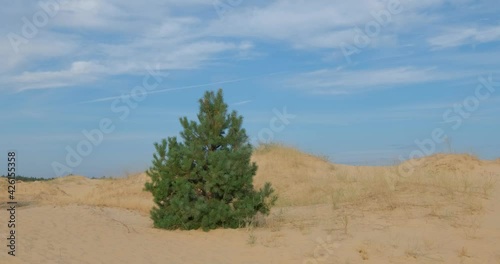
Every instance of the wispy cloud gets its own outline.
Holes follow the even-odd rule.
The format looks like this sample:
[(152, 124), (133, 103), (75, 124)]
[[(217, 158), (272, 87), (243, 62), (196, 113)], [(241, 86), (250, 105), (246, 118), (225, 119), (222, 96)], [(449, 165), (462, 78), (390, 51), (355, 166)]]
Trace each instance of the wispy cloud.
[[(142, 65), (160, 63), (165, 67), (161, 70), (193, 70), (206, 66), (223, 55), (239, 59), (257, 54), (261, 43), (280, 43), (293, 48), (310, 51), (326, 51), (340, 54), (339, 45), (343, 42), (352, 43), (356, 34), (353, 30), (356, 26), (363, 29), (368, 22), (376, 21), (376, 12), (387, 11), (387, 1), (358, 0), (345, 2), (322, 0), (306, 2), (299, 0), (280, 0), (242, 5), (235, 8), (221, 20), (217, 17), (211, 1), (199, 0), (180, 0), (160, 1), (148, 0), (141, 2), (129, 0), (104, 2), (95, 0), (69, 0), (47, 26), (40, 29), (41, 33), (22, 47), (20, 54), (14, 54), (7, 42), (0, 44), (0, 54), (4, 62), (0, 67), (0, 71), (9, 77), (0, 79), (2, 86), (18, 90), (42, 89), (73, 86), (104, 79), (110, 75), (125, 74), (136, 74), (143, 70)], [(451, 28), (437, 37), (435, 30), (427, 30), (422, 41), (427, 41), (434, 48), (451, 47), (472, 42), (488, 42), (500, 39), (500, 30), (498, 26), (456, 29), (443, 21), (446, 15), (430, 11), (443, 6), (448, 1), (444, 0), (410, 1), (401, 2), (405, 15), (391, 15), (391, 22), (372, 43), (371, 47), (392, 47), (398, 44), (399, 35), (422, 26), (422, 21), (432, 18), (438, 29), (447, 26)], [(9, 14), (0, 19), (4, 31), (20, 33), (20, 27), (13, 21), (21, 19), (11, 14), (33, 13), (41, 9), (35, 3), (27, 6), (19, 5), (9, 8)], [(458, 8), (467, 5), (467, 0), (452, 4)], [(84, 70), (78, 67), (83, 63), (93, 63)], [(188, 8), (193, 12), (175, 12)], [(49, 62), (51, 67), (39, 67)], [(74, 61), (68, 61), (70, 57), (75, 57)]]
[(376, 69), (364, 70), (346, 70), (341, 68), (335, 69), (324, 69), (316, 71), (303, 73), (290, 78), (287, 82), (289, 86), (310, 92), (316, 94), (343, 95), (364, 92), (379, 89), (388, 89), (396, 86), (400, 86), (451, 79), (460, 76), (460, 73), (456, 73), (440, 71), (436, 68), (397, 67), (397, 68)]
[[(5, 77), (0, 79), (3, 89), (25, 90), (70, 87), (84, 83), (90, 83), (115, 75), (126, 74), (130, 75), (139, 74), (144, 70), (143, 65), (160, 63), (164, 66), (161, 70), (188, 70), (197, 69), (208, 64), (215, 58), (221, 55), (239, 57), (242, 53), (249, 54), (254, 47), (249, 40), (226, 40), (209, 36), (205, 31), (206, 22), (196, 15), (176, 14), (175, 10), (188, 7), (213, 8), (212, 3), (199, 0), (181, 1), (175, 0), (159, 2), (161, 1), (146, 0), (147, 4), (129, 0), (104, 2), (92, 0), (86, 1), (69, 0), (59, 10), (47, 26), (36, 28), (38, 34), (19, 47), (19, 52), (14, 52), (8, 39), (4, 37), (0, 43), (0, 55), (4, 62), (0, 67), (0, 71)], [(22, 27), (13, 21), (21, 20), (22, 14), (17, 17), (9, 15), (9, 20), (0, 17), (2, 35), (9, 33), (22, 35)], [(40, 7), (34, 4), (26, 5), (26, 10), (17, 5), (13, 11), (18, 14), (41, 12)]]
[(441, 34), (437, 36), (428, 39), (428, 43), (434, 48), (439, 49), (445, 48), (449, 48), (472, 44), (473, 45), (497, 41), (500, 41), (500, 26), (490, 26), (486, 27), (453, 28), (446, 30)]
[[(152, 91), (147, 92), (146, 94), (152, 94), (169, 92), (179, 90), (189, 89), (196, 88), (212, 86), (222, 84), (239, 82), (247, 80), (255, 79), (270, 76), (286, 73), (284, 72), (275, 72), (273, 73), (243, 78), (234, 79), (230, 80), (216, 82), (201, 84), (186, 86), (170, 88), (163, 89)], [(128, 98), (132, 95), (126, 94), (125, 94), (118, 96), (104, 97), (82, 102), (80, 103), (94, 103), (101, 102), (110, 101), (122, 98)]]
[(246, 101), (242, 101), (230, 104), (234, 106), (247, 104), (253, 101), (251, 100), (244, 100)]
[(88, 82), (94, 81), (98, 75), (103, 73), (107, 70), (103, 66), (93, 62), (83, 61), (77, 61), (72, 63), (68, 69), (57, 71), (23, 72), (21, 75), (15, 76), (10, 80), (18, 86), (18, 91), (33, 89), (56, 88)]
[[(109, 46), (110, 53), (115, 52), (120, 49), (125, 51), (119, 54), (113, 55), (108, 54), (108, 58), (101, 58), (100, 61), (74, 61), (68, 68), (51, 71), (26, 71), (20, 74), (3, 80), (3, 82), (20, 91), (35, 89), (57, 88), (62, 87), (69, 87), (85, 83), (93, 82), (112, 75), (127, 74), (137, 75), (145, 71), (145, 65), (156, 63), (162, 65), (161, 71), (171, 70), (194, 69), (198, 67), (211, 56), (229, 50), (239, 50), (241, 45), (221, 42), (209, 42), (203, 41), (201, 42), (186, 44), (179, 44), (168, 53), (158, 54), (153, 50), (160, 50), (159, 43), (144, 44), (136, 48), (145, 52), (136, 52), (130, 56), (134, 58), (133, 61), (129, 59), (125, 49), (131, 49), (132, 47), (117, 46), (115, 51)], [(247, 44), (242, 44), (241, 49), (248, 49)]]

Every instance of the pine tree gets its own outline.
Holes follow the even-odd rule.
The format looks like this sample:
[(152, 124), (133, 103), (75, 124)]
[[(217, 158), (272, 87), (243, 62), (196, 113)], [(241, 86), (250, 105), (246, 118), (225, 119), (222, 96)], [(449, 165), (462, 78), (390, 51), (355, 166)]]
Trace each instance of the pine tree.
[(198, 122), (190, 121), (185, 117), (179, 119), (184, 131), (180, 133), (183, 142), (178, 142), (176, 137), (171, 137), (155, 144), (156, 151), (152, 165), (147, 172), (152, 181), (145, 184), (145, 190), (152, 192), (156, 206), (151, 211), (151, 217), (155, 227), (167, 229), (196, 229), (201, 228), (206, 231), (220, 227), (227, 228), (237, 228), (242, 226), (246, 220), (260, 213), (267, 215), (277, 199), (270, 184), (266, 183), (263, 188), (258, 191), (254, 189), (253, 180), (257, 170), (257, 165), (251, 161), (252, 147), (248, 140), (245, 129), (242, 128), (243, 118), (234, 111), (228, 114), (228, 106), (224, 103), (222, 89), (216, 93), (207, 91), (203, 98), (199, 100), (200, 106), (198, 117)]

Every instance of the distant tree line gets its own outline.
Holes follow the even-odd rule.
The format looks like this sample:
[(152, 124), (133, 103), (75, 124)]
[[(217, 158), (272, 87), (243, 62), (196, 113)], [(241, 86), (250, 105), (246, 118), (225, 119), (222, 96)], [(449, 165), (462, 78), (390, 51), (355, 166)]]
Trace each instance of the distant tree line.
[[(16, 175), (15, 179), (18, 180), (26, 182), (42, 181), (46, 181), (54, 179), (55, 178), (50, 178), (32, 177), (28, 177), (24, 176)], [(8, 177), (4, 175), (0, 176), (3, 178), (7, 178)]]

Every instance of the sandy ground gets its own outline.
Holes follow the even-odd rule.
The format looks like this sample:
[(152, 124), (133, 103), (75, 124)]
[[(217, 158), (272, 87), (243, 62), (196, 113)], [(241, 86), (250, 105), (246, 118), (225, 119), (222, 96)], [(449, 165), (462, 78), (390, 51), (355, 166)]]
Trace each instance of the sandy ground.
[[(320, 158), (287, 147), (274, 146), (257, 150), (253, 158), (259, 165), (256, 187), (269, 180), (275, 187), (280, 197), (279, 203), (268, 217), (259, 216), (245, 228), (237, 230), (193, 231), (169, 231), (154, 229), (147, 213), (152, 204), (150, 194), (141, 190), (147, 177), (143, 174), (112, 180), (91, 180), (77, 175), (46, 182), (17, 183), (17, 197), (20, 206), (17, 211), (17, 244), (16, 257), (9, 256), (5, 245), (0, 253), (0, 263), (319, 263), (500, 263), (500, 192), (496, 185), (500, 177), (500, 161), (481, 161), (470, 155), (437, 155), (419, 160), (414, 173), (409, 178), (398, 175), (396, 167), (360, 167), (331, 164)], [(1, 198), (0, 232), (4, 242), (7, 230), (6, 196)], [(6, 184), (2, 181), (1, 188), (6, 193)]]

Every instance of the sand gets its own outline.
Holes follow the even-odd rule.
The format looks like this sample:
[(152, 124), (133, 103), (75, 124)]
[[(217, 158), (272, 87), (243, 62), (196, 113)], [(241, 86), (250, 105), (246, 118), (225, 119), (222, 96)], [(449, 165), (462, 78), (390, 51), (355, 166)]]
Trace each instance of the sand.
[[(237, 230), (191, 231), (166, 231), (153, 228), (148, 215), (149, 208), (153, 205), (150, 194), (141, 190), (148, 177), (143, 173), (119, 179), (93, 180), (80, 176), (70, 176), (46, 182), (17, 183), (17, 242), (16, 257), (7, 256), (7, 246), (1, 246), (0, 263), (319, 263), (500, 263), (500, 192), (496, 184), (500, 178), (500, 161), (481, 161), (472, 155), (441, 154), (421, 159), (411, 177), (401, 177), (397, 172), (397, 167), (369, 167), (332, 164), (323, 159), (284, 146), (272, 146), (256, 150), (253, 159), (260, 167), (254, 183), (258, 186), (269, 180), (276, 188), (281, 200), (268, 217), (258, 216), (252, 225)], [(4, 238), (7, 232), (6, 195), (1, 195), (2, 212), (0, 219), (0, 232)], [(6, 191), (6, 182), (1, 182), (1, 189)]]

